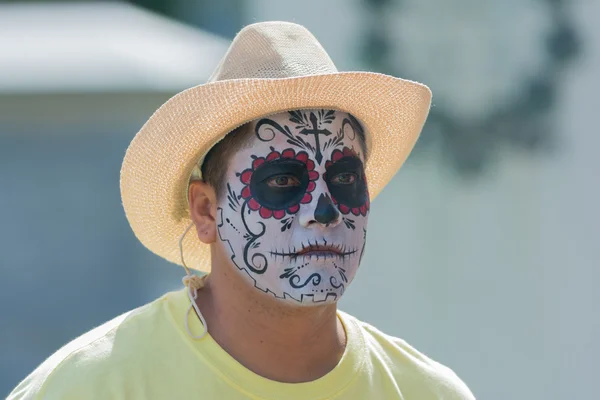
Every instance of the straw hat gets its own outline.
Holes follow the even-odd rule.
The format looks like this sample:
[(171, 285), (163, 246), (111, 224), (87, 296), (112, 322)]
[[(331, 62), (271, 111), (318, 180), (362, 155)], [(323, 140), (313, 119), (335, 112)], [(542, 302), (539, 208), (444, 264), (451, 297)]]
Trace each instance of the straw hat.
[[(363, 123), (367, 134), (368, 158), (365, 169), (371, 198), (375, 198), (401, 166), (414, 146), (429, 112), (431, 93), (426, 85), (381, 74), (368, 72), (339, 72), (317, 39), (301, 25), (284, 22), (266, 22), (250, 25), (241, 30), (207, 83), (183, 91), (171, 98), (154, 113), (133, 139), (126, 153), (121, 170), (121, 196), (127, 218), (137, 238), (151, 251), (176, 264), (182, 264), (178, 241), (191, 224), (187, 196), (188, 184), (192, 170), (213, 145), (238, 126), (266, 115), (297, 109), (335, 109), (350, 113)], [(210, 247), (201, 243), (193, 232), (186, 235), (183, 241), (183, 254), (189, 267), (206, 272), (210, 271)]]

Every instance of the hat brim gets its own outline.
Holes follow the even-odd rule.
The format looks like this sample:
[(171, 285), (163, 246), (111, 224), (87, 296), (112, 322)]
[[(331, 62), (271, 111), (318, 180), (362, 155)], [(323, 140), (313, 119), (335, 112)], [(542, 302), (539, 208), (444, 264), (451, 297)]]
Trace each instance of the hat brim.
[[(415, 144), (427, 117), (431, 102), (431, 93), (428, 87), (419, 83), (372, 72), (342, 72), (338, 73), (278, 79), (242, 79), (213, 82), (187, 89), (171, 98), (155, 112), (136, 135), (128, 148), (122, 165), (120, 187), (125, 214), (136, 236), (148, 249), (171, 262), (182, 265), (178, 240), (191, 223), (187, 198), (188, 181), (195, 163), (216, 143), (229, 132), (242, 124), (264, 116), (289, 110), (318, 108), (339, 110), (350, 113), (362, 122), (367, 132), (368, 159), (365, 168), (370, 196), (374, 199), (402, 165)], [(193, 231), (184, 238), (183, 245), (186, 266), (205, 272), (210, 272), (210, 246), (201, 243)]]

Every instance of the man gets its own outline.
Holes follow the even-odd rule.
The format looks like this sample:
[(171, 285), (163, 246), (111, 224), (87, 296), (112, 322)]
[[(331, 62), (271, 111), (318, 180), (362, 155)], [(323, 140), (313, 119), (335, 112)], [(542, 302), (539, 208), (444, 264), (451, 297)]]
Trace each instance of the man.
[[(168, 294), (153, 302), (114, 319), (71, 342), (48, 359), (15, 389), (8, 399), (413, 399), (474, 399), (466, 386), (451, 370), (426, 357), (400, 339), (391, 337), (339, 310), (335, 306), (356, 275), (365, 248), (370, 200), (386, 185), (409, 154), (421, 130), (430, 106), (430, 90), (421, 84), (373, 73), (339, 73), (317, 40), (305, 28), (291, 23), (272, 22), (250, 25), (239, 33), (208, 83), (175, 95), (150, 118), (129, 146), (122, 168), (121, 189), (125, 213), (137, 237), (153, 252), (186, 268), (186, 289)], [(189, 267), (210, 273), (202, 277), (192, 274)]]

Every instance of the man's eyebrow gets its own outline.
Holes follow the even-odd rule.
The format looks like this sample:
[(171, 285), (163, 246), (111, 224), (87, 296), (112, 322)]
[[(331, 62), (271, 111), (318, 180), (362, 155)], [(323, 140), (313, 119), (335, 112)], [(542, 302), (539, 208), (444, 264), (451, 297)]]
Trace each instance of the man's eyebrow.
[(350, 163), (351, 162), (359, 162), (362, 166), (364, 163), (359, 156), (355, 155), (349, 155), (341, 158), (337, 161), (331, 164), (330, 168), (334, 166), (334, 165)]
[(275, 160), (267, 161), (255, 170), (253, 174), (253, 178), (261, 180), (265, 179), (277, 174), (292, 174), (300, 176), (307, 170), (305, 164), (297, 160), (289, 159), (277, 159)]
[(266, 161), (258, 168), (263, 168), (267, 166), (277, 165), (294, 166), (303, 166), (307, 165), (304, 162), (297, 160), (289, 158), (281, 158), (277, 159)]

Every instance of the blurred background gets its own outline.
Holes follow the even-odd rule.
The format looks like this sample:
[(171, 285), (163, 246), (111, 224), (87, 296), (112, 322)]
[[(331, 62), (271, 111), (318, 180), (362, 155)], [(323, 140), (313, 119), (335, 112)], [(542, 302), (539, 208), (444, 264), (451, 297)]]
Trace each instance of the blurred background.
[(0, 4), (0, 394), (7, 393), (36, 366), (67, 341), (121, 313), (180, 287), (184, 271), (150, 253), (135, 239), (120, 204), (119, 171), (127, 145), (150, 114), (173, 94), (206, 81), (235, 34), (246, 24), (266, 20), (286, 20), (304, 24), (320, 40), (340, 70), (372, 70), (423, 82), (434, 92), (432, 113), (414, 153), (372, 207), (367, 251), (357, 278), (341, 302), (341, 308), (412, 344), (425, 353), (455, 370), (479, 399), (597, 399), (600, 347), (600, 254), (600, 192), (597, 94), (600, 90), (600, 1), (594, 0), (229, 0), (139, 0), (131, 2), (44, 2), (14, 1)]

